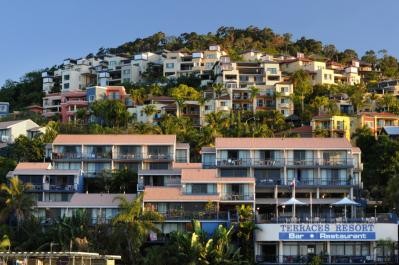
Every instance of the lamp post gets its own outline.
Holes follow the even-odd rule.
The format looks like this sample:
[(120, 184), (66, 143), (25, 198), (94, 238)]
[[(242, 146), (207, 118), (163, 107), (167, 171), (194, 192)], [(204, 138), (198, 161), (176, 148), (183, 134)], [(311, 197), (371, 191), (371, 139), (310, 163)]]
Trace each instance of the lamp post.
[(330, 221), (332, 217), (332, 205), (330, 205), (329, 207), (329, 211)]
[(375, 216), (373, 217), (377, 218), (377, 205), (374, 205), (374, 214)]
[(285, 205), (282, 205), (283, 212), (283, 216), (285, 212)]

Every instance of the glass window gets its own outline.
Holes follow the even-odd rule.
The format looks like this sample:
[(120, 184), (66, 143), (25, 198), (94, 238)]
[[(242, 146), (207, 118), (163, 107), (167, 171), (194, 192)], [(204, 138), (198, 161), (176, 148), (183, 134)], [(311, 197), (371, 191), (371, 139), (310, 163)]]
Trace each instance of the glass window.
[(167, 69), (171, 69), (174, 68), (174, 63), (166, 63), (166, 67)]
[(275, 68), (267, 68), (267, 72), (269, 72), (269, 74), (277, 74), (277, 69)]
[(70, 75), (64, 75), (63, 78), (64, 76), (64, 81), (66, 81), (70, 80)]
[(69, 89), (70, 86), (69, 83), (64, 83), (63, 88), (65, 89)]

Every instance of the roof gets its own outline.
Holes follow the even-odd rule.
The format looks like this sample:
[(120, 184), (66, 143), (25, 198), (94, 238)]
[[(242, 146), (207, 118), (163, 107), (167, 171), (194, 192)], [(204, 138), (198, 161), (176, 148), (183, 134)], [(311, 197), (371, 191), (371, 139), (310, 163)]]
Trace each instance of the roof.
[(189, 201), (198, 202), (219, 201), (219, 195), (183, 195), (179, 187), (146, 187), (144, 193), (144, 197), (143, 202), (157, 202), (161, 201), (170, 202), (178, 202)]
[(179, 149), (189, 149), (190, 147), (191, 146), (187, 143), (176, 143), (176, 148)]
[(201, 153), (214, 153), (216, 152), (215, 147), (205, 147), (207, 146), (201, 148)]
[(84, 135), (80, 134), (72, 135), (66, 135), (61, 134), (56, 137), (53, 144), (58, 145), (67, 144), (65, 145), (80, 144), (107, 145), (119, 145), (117, 144), (133, 145), (137, 144), (142, 145), (171, 145), (175, 144), (176, 140), (176, 135), (140, 135), (126, 134), (122, 134)]
[(21, 162), (19, 163), (18, 163), (15, 169), (16, 170), (36, 169), (44, 169), (42, 170), (50, 169), (51, 167), (51, 163), (44, 162)]
[(71, 198), (71, 200), (66, 202), (64, 201), (57, 201), (49, 202), (37, 201), (37, 208), (66, 208), (64, 207), (73, 208), (118, 208), (119, 202), (116, 198), (122, 196), (126, 196), (128, 200), (132, 200), (135, 198), (135, 194), (119, 194), (97, 193), (74, 193)]
[(298, 61), (308, 62), (312, 62), (313, 60), (306, 58), (294, 58), (296, 59), (291, 59), (279, 61), (279, 63), (290, 63)]
[(202, 163), (178, 163), (174, 162), (173, 164), (173, 168), (183, 169), (187, 169), (192, 168), (190, 169), (197, 168), (202, 168)]
[(52, 169), (15, 169), (14, 171), (10, 171), (8, 174), (9, 176), (26, 175), (33, 175), (37, 176), (50, 175), (81, 175), (81, 171), (79, 170), (72, 170)]
[(13, 120), (15, 121), (10, 121), (0, 122), (0, 129), (5, 129), (9, 128), (14, 125), (25, 121), (29, 121), (27, 120)]
[(352, 153), (361, 153), (361, 149), (358, 147), (352, 147)]
[(399, 135), (399, 126), (384, 126), (383, 129), (386, 133), (388, 135)]
[(366, 116), (373, 117), (377, 116), (384, 117), (389, 117), (398, 118), (399, 120), (399, 116), (393, 113), (385, 112), (363, 112), (358, 115), (362, 116)]
[(217, 181), (217, 170), (215, 169), (187, 168), (181, 170), (181, 182), (192, 182), (190, 183), (197, 182), (207, 182), (207, 183), (211, 182), (216, 183)]
[(334, 150), (339, 149), (351, 149), (352, 147), (349, 141), (345, 138), (216, 138), (215, 143), (216, 149), (330, 149)]

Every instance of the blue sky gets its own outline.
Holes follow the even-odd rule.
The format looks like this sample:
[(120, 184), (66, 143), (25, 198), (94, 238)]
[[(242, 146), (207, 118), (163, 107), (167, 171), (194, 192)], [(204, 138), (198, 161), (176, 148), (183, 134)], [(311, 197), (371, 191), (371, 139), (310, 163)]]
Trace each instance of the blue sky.
[(183, 32), (193, 32), (206, 33), (222, 26), (246, 27), (252, 25), (259, 27), (269, 27), (278, 33), (292, 33), (295, 39), (303, 36), (320, 40), (324, 43), (334, 43), (338, 49), (353, 48), (361, 55), (368, 49), (379, 50), (385, 48), (389, 53), (399, 57), (399, 32), (397, 12), (399, 8), (399, 1), (393, 0), (354, 0), (350, 1), (344, 0), (325, 1), (319, 0), (294, 0), (278, 1), (256, 0), (235, 1), (231, 0), (203, 0), (199, 1), (181, 0), (156, 1), (152, 0), (141, 1), (123, 0), (69, 0), (65, 1), (43, 0), (32, 1), (28, 0), (1, 0), (0, 8), (0, 87), (6, 79), (16, 80), (26, 72), (61, 63), (64, 58), (83, 56), (91, 52), (96, 52), (99, 47), (113, 47), (139, 37), (144, 37), (160, 30), (170, 35), (177, 35)]

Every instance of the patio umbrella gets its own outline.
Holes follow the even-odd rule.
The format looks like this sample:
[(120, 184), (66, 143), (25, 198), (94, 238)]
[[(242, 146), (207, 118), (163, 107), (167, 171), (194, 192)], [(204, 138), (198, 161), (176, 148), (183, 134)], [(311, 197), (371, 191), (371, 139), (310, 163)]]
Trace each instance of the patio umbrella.
[(337, 206), (344, 206), (344, 212), (345, 210), (344, 214), (346, 220), (346, 208), (348, 205), (351, 206), (359, 206), (360, 204), (346, 197), (344, 197), (344, 198), (334, 203), (332, 203), (332, 205)]
[(298, 205), (305, 205), (307, 204), (303, 202), (296, 199), (297, 198), (292, 197), (292, 198), (282, 203), (281, 205), (292, 205), (293, 209), (293, 217), (295, 217), (295, 206)]

